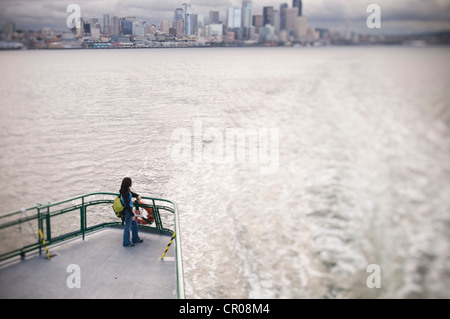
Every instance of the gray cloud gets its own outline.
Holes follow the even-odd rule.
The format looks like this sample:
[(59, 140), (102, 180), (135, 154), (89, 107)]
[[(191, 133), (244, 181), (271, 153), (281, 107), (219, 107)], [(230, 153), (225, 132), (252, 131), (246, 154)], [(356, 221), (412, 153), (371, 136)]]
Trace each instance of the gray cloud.
[[(363, 26), (368, 15), (366, 9), (369, 4), (376, 3), (380, 5), (382, 14), (382, 21), (387, 28), (380, 30), (392, 32), (399, 30), (421, 31), (450, 30), (450, 0), (444, 0), (340, 0), (303, 0), (304, 13), (308, 18), (312, 26), (319, 27), (343, 26), (350, 19), (354, 25)], [(96, 17), (100, 18), (105, 14), (123, 16), (128, 15), (158, 23), (162, 19), (171, 19), (175, 8), (180, 7), (184, 1), (180, 0), (72, 0), (65, 1), (58, 0), (0, 0), (0, 22), (13, 21), (20, 28), (39, 28), (47, 26), (57, 29), (64, 29), (66, 19), (69, 15), (65, 10), (70, 3), (77, 3), (81, 8), (83, 18)], [(226, 14), (226, 8), (232, 5), (240, 7), (242, 0), (192, 0), (191, 3), (194, 11), (207, 17), (210, 10), (219, 10), (223, 20)], [(253, 0), (253, 14), (261, 14), (263, 6), (273, 6), (278, 9), (280, 4), (285, 2), (292, 6), (292, 0)]]

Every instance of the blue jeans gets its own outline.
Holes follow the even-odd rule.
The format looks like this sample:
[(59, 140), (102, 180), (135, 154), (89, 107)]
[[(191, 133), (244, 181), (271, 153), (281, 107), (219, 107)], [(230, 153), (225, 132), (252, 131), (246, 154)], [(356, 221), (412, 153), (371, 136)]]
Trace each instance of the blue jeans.
[(132, 237), (132, 241), (133, 243), (137, 243), (141, 240), (140, 239), (138, 235), (138, 224), (136, 219), (132, 221), (132, 218), (128, 211), (125, 214), (125, 224), (123, 238), (123, 246), (127, 246), (131, 244), (130, 239), (130, 229), (131, 227)]

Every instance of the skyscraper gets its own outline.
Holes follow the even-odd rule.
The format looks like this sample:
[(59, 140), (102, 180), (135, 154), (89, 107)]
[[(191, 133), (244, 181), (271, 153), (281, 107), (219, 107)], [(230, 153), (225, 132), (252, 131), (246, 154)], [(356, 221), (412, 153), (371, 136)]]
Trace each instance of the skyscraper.
[(280, 12), (278, 10), (274, 10), (274, 29), (275, 35), (278, 35), (280, 30)]
[(241, 28), (241, 19), (242, 9), (237, 7), (229, 7), (227, 13), (227, 23), (228, 29), (232, 29)]
[(289, 7), (287, 3), (282, 3), (281, 5), (280, 3), (280, 8), (279, 12), (280, 16), (280, 30), (286, 29), (285, 28), (285, 17), (286, 15), (284, 9)]
[(204, 31), (204, 16), (201, 14), (196, 14), (195, 17), (196, 17), (195, 22), (195, 28), (194, 33), (197, 34), (201, 28), (202, 31), (203, 29)]
[(84, 24), (84, 33), (86, 34), (90, 34), (91, 32), (91, 25), (89, 21), (86, 21)]
[[(124, 35), (131, 35), (132, 33), (132, 21), (125, 19), (121, 19), (121, 24), (120, 22), (121, 30), (121, 34)], [(91, 28), (92, 30), (92, 25)]]
[(308, 28), (307, 27), (307, 17), (303, 16), (297, 16), (295, 22), (295, 35), (298, 40), (303, 40), (307, 35)]
[(101, 32), (101, 28), (99, 23), (97, 22), (93, 27), (91, 24), (91, 37), (96, 39), (100, 39)]
[(111, 35), (110, 22), (110, 18), (108, 14), (104, 14), (103, 17), (103, 34), (109, 35), (110, 33)]
[(185, 14), (192, 11), (191, 8), (191, 4), (189, 3), (184, 3), (182, 4), (184, 8), (184, 12)]
[(120, 28), (119, 17), (117, 16), (113, 16), (111, 20), (111, 34), (114, 35), (119, 35), (120, 33)]
[(178, 21), (183, 20), (184, 20), (184, 17), (183, 8), (177, 8), (176, 10), (175, 8), (174, 14), (173, 27), (177, 29)]
[(185, 21), (185, 33), (186, 35), (190, 35), (194, 34), (195, 24), (196, 15), (194, 13), (190, 12), (186, 12)]
[(298, 16), (302, 16), (302, 0), (293, 0), (293, 6), (294, 8), (298, 8)]
[(263, 10), (263, 26), (265, 26), (267, 24), (274, 25), (274, 8), (271, 6), (267, 7), (264, 7)]
[(16, 31), (16, 27), (15, 23), (11, 22), (7, 22), (2, 25), (2, 28), (3, 36), (6, 40), (10, 41), (11, 40), (13, 35)]
[(177, 36), (179, 36), (185, 34), (185, 25), (183, 17), (182, 19), (178, 20), (177, 25), (177, 29), (176, 27), (177, 32)]
[(164, 20), (161, 20), (160, 25), (160, 29), (162, 32), (169, 33), (170, 25), (170, 21), (166, 19), (162, 19)]
[(209, 24), (219, 24), (220, 20), (220, 18), (219, 11), (210, 11), (209, 14)]
[(281, 21), (284, 21), (284, 25), (280, 25), (280, 30), (281, 30), (285, 29), (288, 33), (290, 36), (295, 35), (295, 24), (296, 18), (298, 14), (297, 8), (283, 8), (281, 12)]
[(256, 33), (259, 33), (260, 28), (263, 27), (263, 15), (253, 15), (252, 19), (252, 23), (255, 28)]
[(184, 11), (185, 29), (185, 33), (186, 35), (190, 35), (194, 33), (193, 32), (194, 26), (193, 28), (194, 20), (194, 16), (193, 16), (190, 3), (183, 3)]
[(243, 37), (245, 38), (249, 38), (250, 32), (250, 27), (252, 24), (252, 17), (251, 13), (252, 9), (252, 2), (250, 1), (243, 1), (242, 4), (242, 11), (241, 9), (242, 20), (241, 24), (243, 29)]

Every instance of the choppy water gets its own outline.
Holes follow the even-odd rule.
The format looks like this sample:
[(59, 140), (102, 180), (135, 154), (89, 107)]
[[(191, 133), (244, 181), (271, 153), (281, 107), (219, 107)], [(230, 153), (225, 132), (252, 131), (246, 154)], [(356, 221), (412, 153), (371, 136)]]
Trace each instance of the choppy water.
[[(186, 291), (189, 298), (367, 298), (450, 297), (450, 134), (449, 48), (429, 48), (373, 47), (369, 48), (296, 48), (38, 51), (0, 52), (0, 182), (2, 211), (7, 212), (39, 202), (56, 201), (95, 191), (117, 191), (124, 176), (133, 177), (135, 190), (143, 195), (167, 198), (177, 201), (180, 208)], [(224, 134), (230, 128), (279, 130), (278, 174), (261, 174), (261, 163), (247, 160), (242, 163), (206, 162), (194, 150), (191, 162), (181, 163), (171, 155), (178, 142), (172, 136), (177, 129), (186, 129), (192, 134), (192, 145), (207, 147), (211, 140), (195, 133), (197, 123), (201, 123), (203, 134), (209, 129)], [(381, 288), (369, 289), (366, 284), (369, 264), (378, 264), (381, 270)]]

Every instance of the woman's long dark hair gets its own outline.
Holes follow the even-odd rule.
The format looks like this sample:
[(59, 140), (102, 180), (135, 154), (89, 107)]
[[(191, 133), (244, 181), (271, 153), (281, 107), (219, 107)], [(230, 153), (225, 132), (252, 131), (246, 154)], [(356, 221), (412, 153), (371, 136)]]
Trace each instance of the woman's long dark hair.
[(120, 193), (123, 194), (130, 191), (130, 187), (132, 186), (132, 182), (131, 178), (127, 177), (125, 177), (122, 182), (121, 186)]

